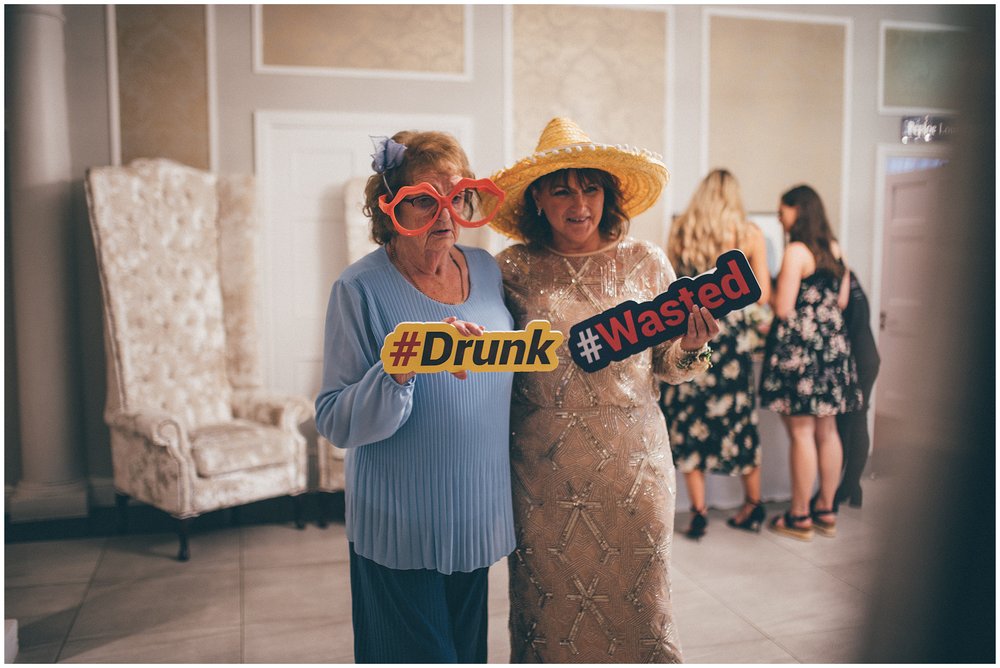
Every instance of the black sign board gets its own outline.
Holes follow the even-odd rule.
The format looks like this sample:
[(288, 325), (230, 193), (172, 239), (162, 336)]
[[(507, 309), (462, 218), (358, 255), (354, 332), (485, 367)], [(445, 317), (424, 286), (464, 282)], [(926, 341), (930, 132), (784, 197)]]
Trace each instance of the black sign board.
[(901, 127), (901, 141), (905, 144), (941, 141), (949, 139), (954, 130), (951, 119), (943, 116), (908, 116), (902, 118)]

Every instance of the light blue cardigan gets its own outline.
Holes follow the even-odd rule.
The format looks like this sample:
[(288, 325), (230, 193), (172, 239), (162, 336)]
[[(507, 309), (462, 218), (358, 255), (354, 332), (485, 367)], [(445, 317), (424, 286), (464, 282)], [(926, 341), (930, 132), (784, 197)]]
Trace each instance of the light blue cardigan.
[(513, 329), (513, 320), (505, 307), (500, 272), (493, 258), (483, 250), (461, 246), (469, 268), (471, 288), (467, 302), (455, 306), (434, 301), (412, 286), (391, 263), (381, 247), (347, 268), (332, 287), (326, 319), (322, 388), (316, 400), (316, 421), (319, 433), (346, 450), (346, 533), (358, 554), (392, 569), (432, 569), (445, 574), (470, 571), (491, 565), (514, 550), (509, 459), (509, 410), (513, 373), (471, 373), (462, 381), (448, 373), (422, 374), (400, 386), (383, 369), (380, 352), (384, 337), (403, 321), (437, 322), (451, 315), (495, 331)]

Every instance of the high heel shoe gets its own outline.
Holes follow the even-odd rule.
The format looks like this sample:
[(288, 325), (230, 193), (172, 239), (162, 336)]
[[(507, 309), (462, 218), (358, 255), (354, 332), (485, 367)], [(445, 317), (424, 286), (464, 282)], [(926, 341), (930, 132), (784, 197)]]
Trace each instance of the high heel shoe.
[(751, 511), (742, 521), (738, 521), (733, 517), (727, 519), (727, 525), (731, 527), (759, 533), (766, 517), (766, 513), (763, 503), (759, 500), (753, 500), (746, 497), (744, 505), (753, 507)]
[(690, 509), (695, 513), (692, 518), (689, 527), (685, 533), (686, 537), (697, 540), (706, 534), (708, 520), (706, 510), (699, 510), (693, 507)]

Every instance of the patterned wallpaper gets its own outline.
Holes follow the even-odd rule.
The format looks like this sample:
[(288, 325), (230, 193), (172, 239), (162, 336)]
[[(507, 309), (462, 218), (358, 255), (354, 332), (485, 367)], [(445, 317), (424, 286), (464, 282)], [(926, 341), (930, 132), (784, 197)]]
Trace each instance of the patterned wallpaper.
[(351, 68), (457, 74), (464, 73), (465, 12), (463, 5), (265, 5), (262, 9), (263, 66), (333, 68)]
[(116, 15), (122, 162), (126, 164), (137, 157), (166, 157), (197, 168), (209, 169), (210, 158), (205, 5), (116, 5)]
[[(661, 154), (665, 153), (665, 131), (667, 18), (664, 12), (587, 6), (515, 5), (513, 11), (513, 127), (515, 160), (533, 152), (542, 129), (553, 116), (566, 116), (574, 120), (597, 142), (636, 145)], [(662, 198), (654, 208), (633, 221), (632, 235), (655, 241), (660, 241), (664, 207)]]
[(805, 182), (813, 186), (821, 196), (833, 227), (840, 225), (842, 154), (846, 29), (843, 24), (813, 23), (721, 16), (710, 17), (710, 73), (708, 146), (709, 168), (728, 167), (740, 180), (749, 212), (775, 212), (780, 195), (790, 187)]

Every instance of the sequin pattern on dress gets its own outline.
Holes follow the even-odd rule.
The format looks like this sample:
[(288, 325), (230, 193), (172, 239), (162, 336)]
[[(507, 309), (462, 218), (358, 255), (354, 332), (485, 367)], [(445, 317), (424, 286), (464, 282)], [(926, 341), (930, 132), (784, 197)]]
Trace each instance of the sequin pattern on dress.
[[(509, 558), (512, 662), (680, 662), (681, 652), (671, 605), (669, 566), (676, 486), (666, 427), (658, 406), (659, 381), (684, 382), (704, 369), (678, 370), (679, 347), (668, 342), (591, 374), (582, 371), (571, 359), (565, 342), (559, 349), (559, 368), (546, 374), (516, 374), (513, 393), (511, 457), (517, 548)], [(563, 256), (544, 249), (515, 246), (498, 255), (509, 306), (518, 328), (533, 319), (549, 319), (553, 328), (567, 333), (574, 323), (628, 299), (646, 301), (663, 292), (675, 276), (663, 252), (650, 244), (627, 239), (612, 247), (586, 256)]]

